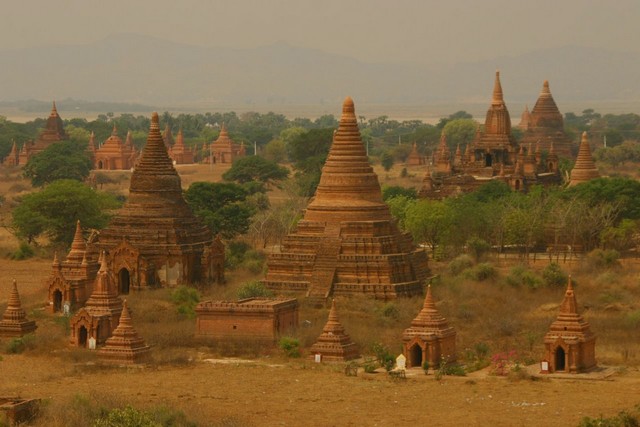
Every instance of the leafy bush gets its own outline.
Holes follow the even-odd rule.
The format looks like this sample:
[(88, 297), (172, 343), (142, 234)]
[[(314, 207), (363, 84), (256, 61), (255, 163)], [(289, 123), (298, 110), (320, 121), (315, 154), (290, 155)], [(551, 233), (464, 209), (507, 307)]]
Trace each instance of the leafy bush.
[(9, 354), (19, 354), (23, 352), (29, 348), (33, 348), (34, 344), (34, 338), (33, 334), (28, 334), (24, 336), (11, 339), (6, 345), (5, 352)]
[(400, 313), (400, 312), (398, 308), (393, 302), (390, 302), (385, 304), (381, 307), (379, 311), (381, 315), (387, 318), (394, 319), (398, 320)]
[(477, 262), (491, 249), (491, 245), (483, 239), (477, 237), (473, 237), (466, 242), (467, 251)]
[(21, 242), (18, 249), (10, 256), (14, 260), (24, 260), (30, 258), (34, 256), (34, 251), (32, 247), (26, 242)]
[(620, 255), (618, 251), (611, 249), (609, 250), (595, 249), (588, 253), (585, 259), (585, 264), (591, 268), (612, 268), (620, 266), (619, 261)]
[(94, 421), (93, 427), (162, 427), (162, 424), (157, 422), (147, 413), (136, 409), (130, 406), (127, 406), (123, 409), (116, 408), (111, 410), (105, 415)]
[(542, 276), (544, 280), (545, 286), (556, 287), (562, 287), (566, 285), (568, 281), (568, 276), (557, 263), (552, 262), (546, 266), (542, 272)]
[(429, 367), (429, 363), (426, 359), (422, 364), (422, 368), (425, 374), (428, 374)]
[(301, 355), (299, 347), (300, 345), (299, 340), (291, 337), (282, 337), (278, 343), (279, 348), (284, 351), (287, 357), (291, 357), (296, 358), (300, 357)]
[(392, 355), (387, 347), (380, 343), (372, 343), (372, 351), (375, 353), (378, 364), (382, 367), (384, 367), (387, 372), (393, 369), (395, 362), (395, 357)]
[(490, 279), (495, 278), (497, 274), (497, 272), (493, 266), (489, 263), (480, 263), (475, 266), (471, 268), (464, 270), (463, 275), (467, 278), (476, 281), (482, 281)]
[(518, 265), (511, 268), (509, 275), (505, 279), (506, 283), (510, 285), (515, 287), (519, 286), (524, 285), (532, 289), (538, 289), (542, 284), (542, 279), (534, 272), (528, 269), (522, 265)]
[(640, 405), (638, 405), (633, 412), (621, 411), (616, 415), (605, 419), (602, 415), (598, 418), (584, 417), (580, 422), (579, 427), (636, 427), (640, 426)]
[(176, 304), (178, 313), (181, 315), (191, 319), (195, 318), (195, 307), (200, 301), (200, 293), (194, 288), (186, 286), (178, 286), (171, 294), (171, 299), (174, 304)]
[(460, 255), (451, 261), (448, 266), (448, 270), (452, 275), (457, 276), (465, 270), (471, 268), (474, 264), (472, 258), (468, 255)]
[(238, 299), (242, 299), (260, 297), (273, 297), (274, 293), (270, 290), (266, 288), (264, 284), (258, 281), (252, 281), (246, 283), (239, 288), (237, 293)]

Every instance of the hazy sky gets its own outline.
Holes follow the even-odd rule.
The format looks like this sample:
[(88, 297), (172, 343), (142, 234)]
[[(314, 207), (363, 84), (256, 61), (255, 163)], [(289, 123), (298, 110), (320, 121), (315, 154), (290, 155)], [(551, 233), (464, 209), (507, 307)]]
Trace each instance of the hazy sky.
[(55, 44), (86, 44), (102, 39), (113, 33), (130, 32), (154, 36), (178, 42), (208, 46), (253, 47), (283, 41), (299, 46), (313, 48), (354, 57), (369, 62), (403, 61), (440, 62), (473, 61), (555, 46), (578, 45), (638, 51), (640, 38), (640, 0), (531, 0), (527, 1), (513, 0), (361, 0), (232, 0), (226, 1), (204, 0), (33, 0), (19, 1), (5, 0), (0, 15), (0, 48), (28, 47)]

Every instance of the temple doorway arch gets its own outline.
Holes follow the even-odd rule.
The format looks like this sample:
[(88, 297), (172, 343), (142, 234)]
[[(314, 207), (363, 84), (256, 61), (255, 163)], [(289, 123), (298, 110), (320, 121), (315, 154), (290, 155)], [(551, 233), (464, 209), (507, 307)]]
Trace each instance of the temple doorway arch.
[(102, 160), (99, 160), (97, 164), (97, 169), (103, 169), (104, 165), (103, 167), (103, 163)]
[(422, 349), (418, 343), (416, 343), (410, 348), (409, 355), (410, 366), (413, 367), (418, 367), (422, 366)]
[(87, 346), (87, 342), (88, 332), (86, 327), (85, 326), (81, 326), (78, 331), (78, 345), (82, 347), (86, 347)]
[(54, 312), (58, 312), (62, 311), (62, 298), (63, 298), (61, 290), (55, 290), (53, 294), (53, 306)]
[(485, 156), (485, 166), (487, 167), (491, 167), (493, 162), (493, 159), (491, 154), (487, 153)]
[(560, 346), (558, 346), (555, 353), (555, 370), (558, 371), (565, 371), (565, 353), (564, 349)]
[(119, 271), (118, 276), (118, 290), (120, 294), (129, 294), (130, 288), (130, 275), (129, 270), (125, 269), (127, 268), (123, 268)]

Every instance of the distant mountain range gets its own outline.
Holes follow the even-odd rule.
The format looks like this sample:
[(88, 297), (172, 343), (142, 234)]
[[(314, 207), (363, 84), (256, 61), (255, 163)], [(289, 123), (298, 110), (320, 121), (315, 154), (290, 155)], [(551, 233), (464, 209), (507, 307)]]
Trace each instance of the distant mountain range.
[(358, 103), (383, 104), (487, 103), (491, 95), (495, 69), (500, 68), (506, 104), (515, 104), (511, 115), (519, 114), (517, 104), (534, 103), (545, 79), (550, 81), (552, 93), (559, 103), (568, 102), (640, 101), (640, 54), (582, 47), (560, 47), (478, 62), (436, 66), (386, 63), (366, 63), (347, 57), (281, 43), (249, 49), (192, 46), (133, 34), (118, 34), (92, 44), (0, 50), (0, 102), (33, 99), (44, 100), (70, 98), (98, 101), (147, 105), (202, 108), (230, 105), (305, 105), (339, 104), (345, 95), (351, 95)]

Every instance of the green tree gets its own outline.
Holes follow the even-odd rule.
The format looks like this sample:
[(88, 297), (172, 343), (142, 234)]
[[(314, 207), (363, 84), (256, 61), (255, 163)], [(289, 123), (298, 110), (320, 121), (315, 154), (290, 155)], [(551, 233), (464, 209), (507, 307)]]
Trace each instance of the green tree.
[(464, 147), (472, 141), (475, 135), (478, 125), (478, 124), (475, 120), (466, 118), (457, 119), (451, 120), (444, 126), (443, 130), (447, 138), (447, 142), (451, 150), (455, 150), (457, 146)]
[(209, 228), (215, 234), (219, 233), (227, 239), (231, 239), (240, 234), (246, 233), (251, 223), (251, 218), (255, 211), (247, 200), (248, 192), (243, 186), (233, 183), (194, 182), (185, 193), (185, 199), (193, 211)]
[(94, 190), (80, 182), (72, 180), (57, 180), (40, 191), (26, 195), (12, 213), (13, 224), (18, 236), (30, 242), (41, 234), (46, 234), (52, 243), (69, 245), (73, 238), (76, 220), (80, 220), (83, 227), (100, 229), (106, 226), (110, 216), (108, 211), (119, 207), (119, 203), (112, 195)]
[(91, 169), (91, 161), (85, 151), (86, 147), (73, 141), (63, 141), (54, 143), (41, 152), (31, 157), (24, 167), (24, 175), (29, 178), (34, 186), (41, 186), (60, 179), (71, 179), (82, 181), (88, 177)]
[(426, 200), (421, 200), (416, 203), (408, 205), (405, 212), (405, 223), (406, 229), (410, 232), (413, 237), (415, 242), (429, 245), (435, 258), (436, 248), (445, 242), (449, 229), (450, 222), (449, 221), (450, 213), (446, 204), (442, 201)]
[(388, 151), (385, 151), (381, 156), (381, 164), (386, 172), (387, 171), (388, 171), (393, 167), (394, 163), (394, 158), (392, 154)]
[(287, 157), (286, 147), (284, 142), (279, 139), (275, 139), (267, 143), (264, 149), (264, 157), (268, 160), (277, 163), (281, 163), (285, 161)]
[(410, 188), (399, 186), (384, 186), (382, 189), (382, 194), (383, 200), (387, 201), (388, 199), (399, 196), (403, 196), (412, 199), (417, 199), (417, 193), (415, 188)]
[(288, 169), (279, 165), (260, 156), (249, 156), (239, 159), (234, 162), (231, 168), (222, 175), (223, 179), (240, 183), (245, 183), (253, 181), (257, 181), (266, 184), (272, 183), (287, 178), (289, 171)]

